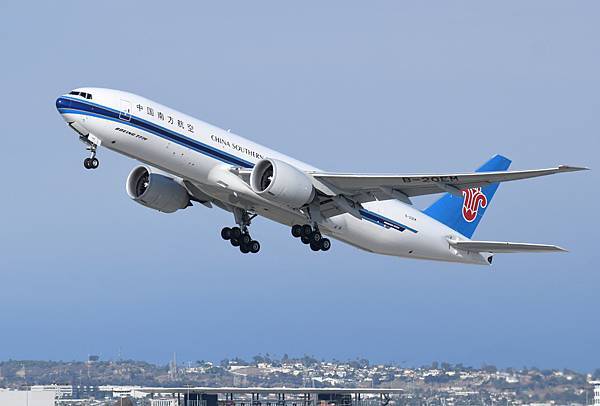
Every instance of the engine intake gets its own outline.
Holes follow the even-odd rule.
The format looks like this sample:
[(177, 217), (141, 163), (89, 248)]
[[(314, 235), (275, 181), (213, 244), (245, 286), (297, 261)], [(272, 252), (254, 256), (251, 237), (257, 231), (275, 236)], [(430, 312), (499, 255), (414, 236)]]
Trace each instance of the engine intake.
[(190, 197), (185, 187), (172, 178), (158, 173), (154, 173), (148, 168), (143, 165), (132, 170), (128, 177), (126, 184), (126, 189), (129, 196), (138, 203), (150, 208), (166, 213), (172, 213), (180, 209), (183, 209), (191, 205), (190, 201)]
[(282, 161), (271, 159), (263, 159), (257, 163), (252, 171), (250, 179), (251, 187), (255, 193), (269, 200), (283, 204), (293, 208), (299, 208), (311, 202), (315, 195), (315, 190), (310, 178), (306, 174), (295, 167)]

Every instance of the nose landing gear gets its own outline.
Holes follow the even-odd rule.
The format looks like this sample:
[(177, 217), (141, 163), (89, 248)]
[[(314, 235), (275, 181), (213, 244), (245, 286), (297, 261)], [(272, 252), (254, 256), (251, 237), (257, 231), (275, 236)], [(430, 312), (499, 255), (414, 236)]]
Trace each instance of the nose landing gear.
[(79, 137), (83, 142), (88, 145), (87, 150), (90, 151), (90, 158), (85, 158), (83, 163), (85, 168), (89, 170), (90, 169), (97, 169), (99, 166), (99, 161), (96, 157), (97, 148), (100, 144), (100, 140), (90, 134), (86, 137)]
[(300, 238), (303, 243), (310, 246), (311, 250), (316, 251), (326, 251), (330, 249), (331, 243), (329, 239), (323, 237), (316, 225), (314, 229), (310, 224), (299, 225), (297, 224), (292, 226), (291, 232), (294, 238)]
[(93, 157), (94, 158), (88, 158), (84, 159), (84, 167), (87, 169), (94, 169), (98, 168), (99, 164), (99, 160), (97, 158)]

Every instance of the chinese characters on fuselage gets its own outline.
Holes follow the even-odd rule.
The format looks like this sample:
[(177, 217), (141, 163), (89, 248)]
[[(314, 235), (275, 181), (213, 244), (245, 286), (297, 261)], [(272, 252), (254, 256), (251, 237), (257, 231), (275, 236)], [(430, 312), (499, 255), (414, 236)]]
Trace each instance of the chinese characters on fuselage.
[(194, 128), (192, 124), (188, 123), (169, 115), (165, 115), (162, 111), (156, 110), (152, 107), (148, 106), (144, 106), (138, 103), (137, 106), (138, 112), (145, 112), (145, 114), (151, 117), (154, 117), (161, 121), (165, 121), (169, 124), (175, 126), (175, 121), (177, 127), (182, 129), (186, 129), (189, 133), (194, 133)]

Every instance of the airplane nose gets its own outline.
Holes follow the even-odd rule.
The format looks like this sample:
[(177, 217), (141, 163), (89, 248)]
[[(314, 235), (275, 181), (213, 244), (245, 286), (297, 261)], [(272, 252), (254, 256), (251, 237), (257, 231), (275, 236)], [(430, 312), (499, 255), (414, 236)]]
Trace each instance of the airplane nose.
[(61, 108), (62, 109), (70, 107), (70, 101), (62, 96), (60, 96), (56, 101), (56, 107), (59, 112), (61, 112)]

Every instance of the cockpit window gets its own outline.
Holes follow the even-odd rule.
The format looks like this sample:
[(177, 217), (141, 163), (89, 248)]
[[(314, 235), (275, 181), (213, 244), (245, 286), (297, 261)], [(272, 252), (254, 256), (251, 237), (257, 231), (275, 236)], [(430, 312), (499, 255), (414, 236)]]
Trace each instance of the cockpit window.
[(83, 97), (89, 100), (93, 99), (92, 98), (92, 96), (90, 93), (74, 91), (69, 92), (70, 95), (74, 95)]

